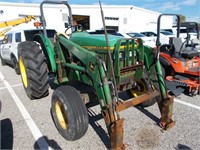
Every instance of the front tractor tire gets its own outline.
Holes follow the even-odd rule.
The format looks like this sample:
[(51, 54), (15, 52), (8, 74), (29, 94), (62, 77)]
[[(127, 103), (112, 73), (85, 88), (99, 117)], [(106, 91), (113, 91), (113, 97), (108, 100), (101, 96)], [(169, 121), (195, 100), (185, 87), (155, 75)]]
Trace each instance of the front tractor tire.
[(49, 93), (48, 88), (49, 90), (48, 78), (48, 74), (46, 60), (44, 55), (41, 50), (39, 45), (36, 42), (32, 41), (28, 41), (24, 42), (21, 42), (18, 47), (18, 51), (19, 65), (22, 82), (27, 95), (30, 99), (37, 99), (42, 98), (48, 95)]
[(74, 141), (79, 139), (84, 136), (88, 128), (88, 115), (86, 107), (84, 103), (76, 89), (70, 86), (60, 86), (53, 92), (52, 99), (52, 106), (51, 110), (53, 119), (56, 127), (61, 135), (67, 140), (70, 141)]

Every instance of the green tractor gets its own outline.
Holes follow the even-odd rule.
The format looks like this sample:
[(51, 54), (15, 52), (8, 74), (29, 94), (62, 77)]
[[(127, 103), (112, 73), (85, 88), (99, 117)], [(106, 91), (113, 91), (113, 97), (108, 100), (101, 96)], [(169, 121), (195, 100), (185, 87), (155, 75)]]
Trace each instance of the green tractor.
[[(56, 127), (61, 135), (67, 140), (72, 141), (80, 139), (86, 132), (88, 128), (88, 114), (86, 104), (95, 101), (101, 106), (101, 113), (104, 119), (110, 137), (111, 149), (124, 149), (123, 136), (123, 128), (124, 118), (120, 118), (119, 112), (131, 107), (139, 105), (143, 107), (150, 106), (157, 102), (161, 113), (161, 117), (159, 125), (165, 130), (172, 127), (174, 123), (172, 116), (173, 98), (168, 95), (162, 75), (161, 68), (158, 57), (158, 52), (149, 47), (144, 46), (140, 38), (137, 43), (133, 38), (127, 39), (116, 36), (92, 35), (85, 32), (75, 32), (74, 29), (72, 14), (70, 6), (66, 1), (44, 1), (40, 4), (41, 18), (44, 34), (36, 34), (33, 41), (27, 41), (19, 44), (18, 49), (19, 63), (22, 81), (27, 95), (30, 99), (39, 99), (48, 95), (49, 79), (53, 77), (54, 91), (52, 95), (52, 104), (51, 108), (52, 116)], [(59, 4), (66, 5), (69, 11), (69, 26), (72, 33), (69, 38), (64, 34), (57, 33), (53, 39), (47, 38), (46, 27), (43, 9), (43, 4)]]

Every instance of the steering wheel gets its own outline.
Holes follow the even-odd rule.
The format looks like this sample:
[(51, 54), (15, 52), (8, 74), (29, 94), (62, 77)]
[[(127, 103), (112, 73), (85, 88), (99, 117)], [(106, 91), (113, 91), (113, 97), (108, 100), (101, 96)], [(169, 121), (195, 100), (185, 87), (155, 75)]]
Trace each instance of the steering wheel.
[(73, 26), (68, 26), (65, 31), (65, 34), (68, 35), (68, 33), (67, 33), (69, 29), (73, 28)]
[(67, 34), (67, 31), (72, 28), (76, 29), (75, 30), (74, 29), (72, 33), (76, 32), (80, 32), (84, 30), (83, 29), (81, 25), (79, 24), (78, 24), (74, 26), (70, 26), (65, 30), (65, 34)]

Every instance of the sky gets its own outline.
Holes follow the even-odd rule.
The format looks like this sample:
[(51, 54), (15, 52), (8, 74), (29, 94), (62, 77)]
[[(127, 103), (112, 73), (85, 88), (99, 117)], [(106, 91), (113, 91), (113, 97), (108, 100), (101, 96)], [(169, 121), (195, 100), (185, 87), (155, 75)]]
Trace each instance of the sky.
[[(101, 0), (102, 5), (131, 5), (154, 11), (162, 13), (179, 14), (183, 15), (186, 17), (186, 21), (192, 21), (199, 22), (200, 24), (200, 0), (106, 0)], [(68, 0), (68, 4), (88, 5), (92, 5), (99, 4), (99, 0)], [(27, 3), (40, 3), (44, 0), (0, 0), (3, 2), (8, 2)], [(53, 0), (56, 1), (58, 0)]]

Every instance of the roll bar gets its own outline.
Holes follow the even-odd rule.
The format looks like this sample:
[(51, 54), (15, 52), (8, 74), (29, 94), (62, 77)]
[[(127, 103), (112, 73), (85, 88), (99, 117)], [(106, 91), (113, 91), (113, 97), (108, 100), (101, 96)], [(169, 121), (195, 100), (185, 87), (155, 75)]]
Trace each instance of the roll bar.
[[(46, 4), (56, 4), (57, 5), (62, 4), (66, 5), (69, 11), (69, 15), (70, 19), (69, 21), (69, 25), (73, 27), (73, 22), (72, 11), (70, 6), (67, 1), (48, 1), (47, 0), (43, 1), (40, 5), (40, 11), (41, 15), (40, 20), (43, 26), (44, 35), (47, 36), (46, 25), (46, 21), (44, 16), (43, 5)], [(74, 31), (74, 28), (71, 28), (72, 32)]]
[(160, 38), (160, 32), (161, 18), (163, 16), (175, 16), (177, 19), (177, 25), (176, 23), (177, 29), (177, 37), (179, 37), (180, 31), (180, 16), (176, 14), (162, 14), (160, 15), (159, 16), (157, 22), (157, 36), (156, 45), (157, 47), (161, 45)]

